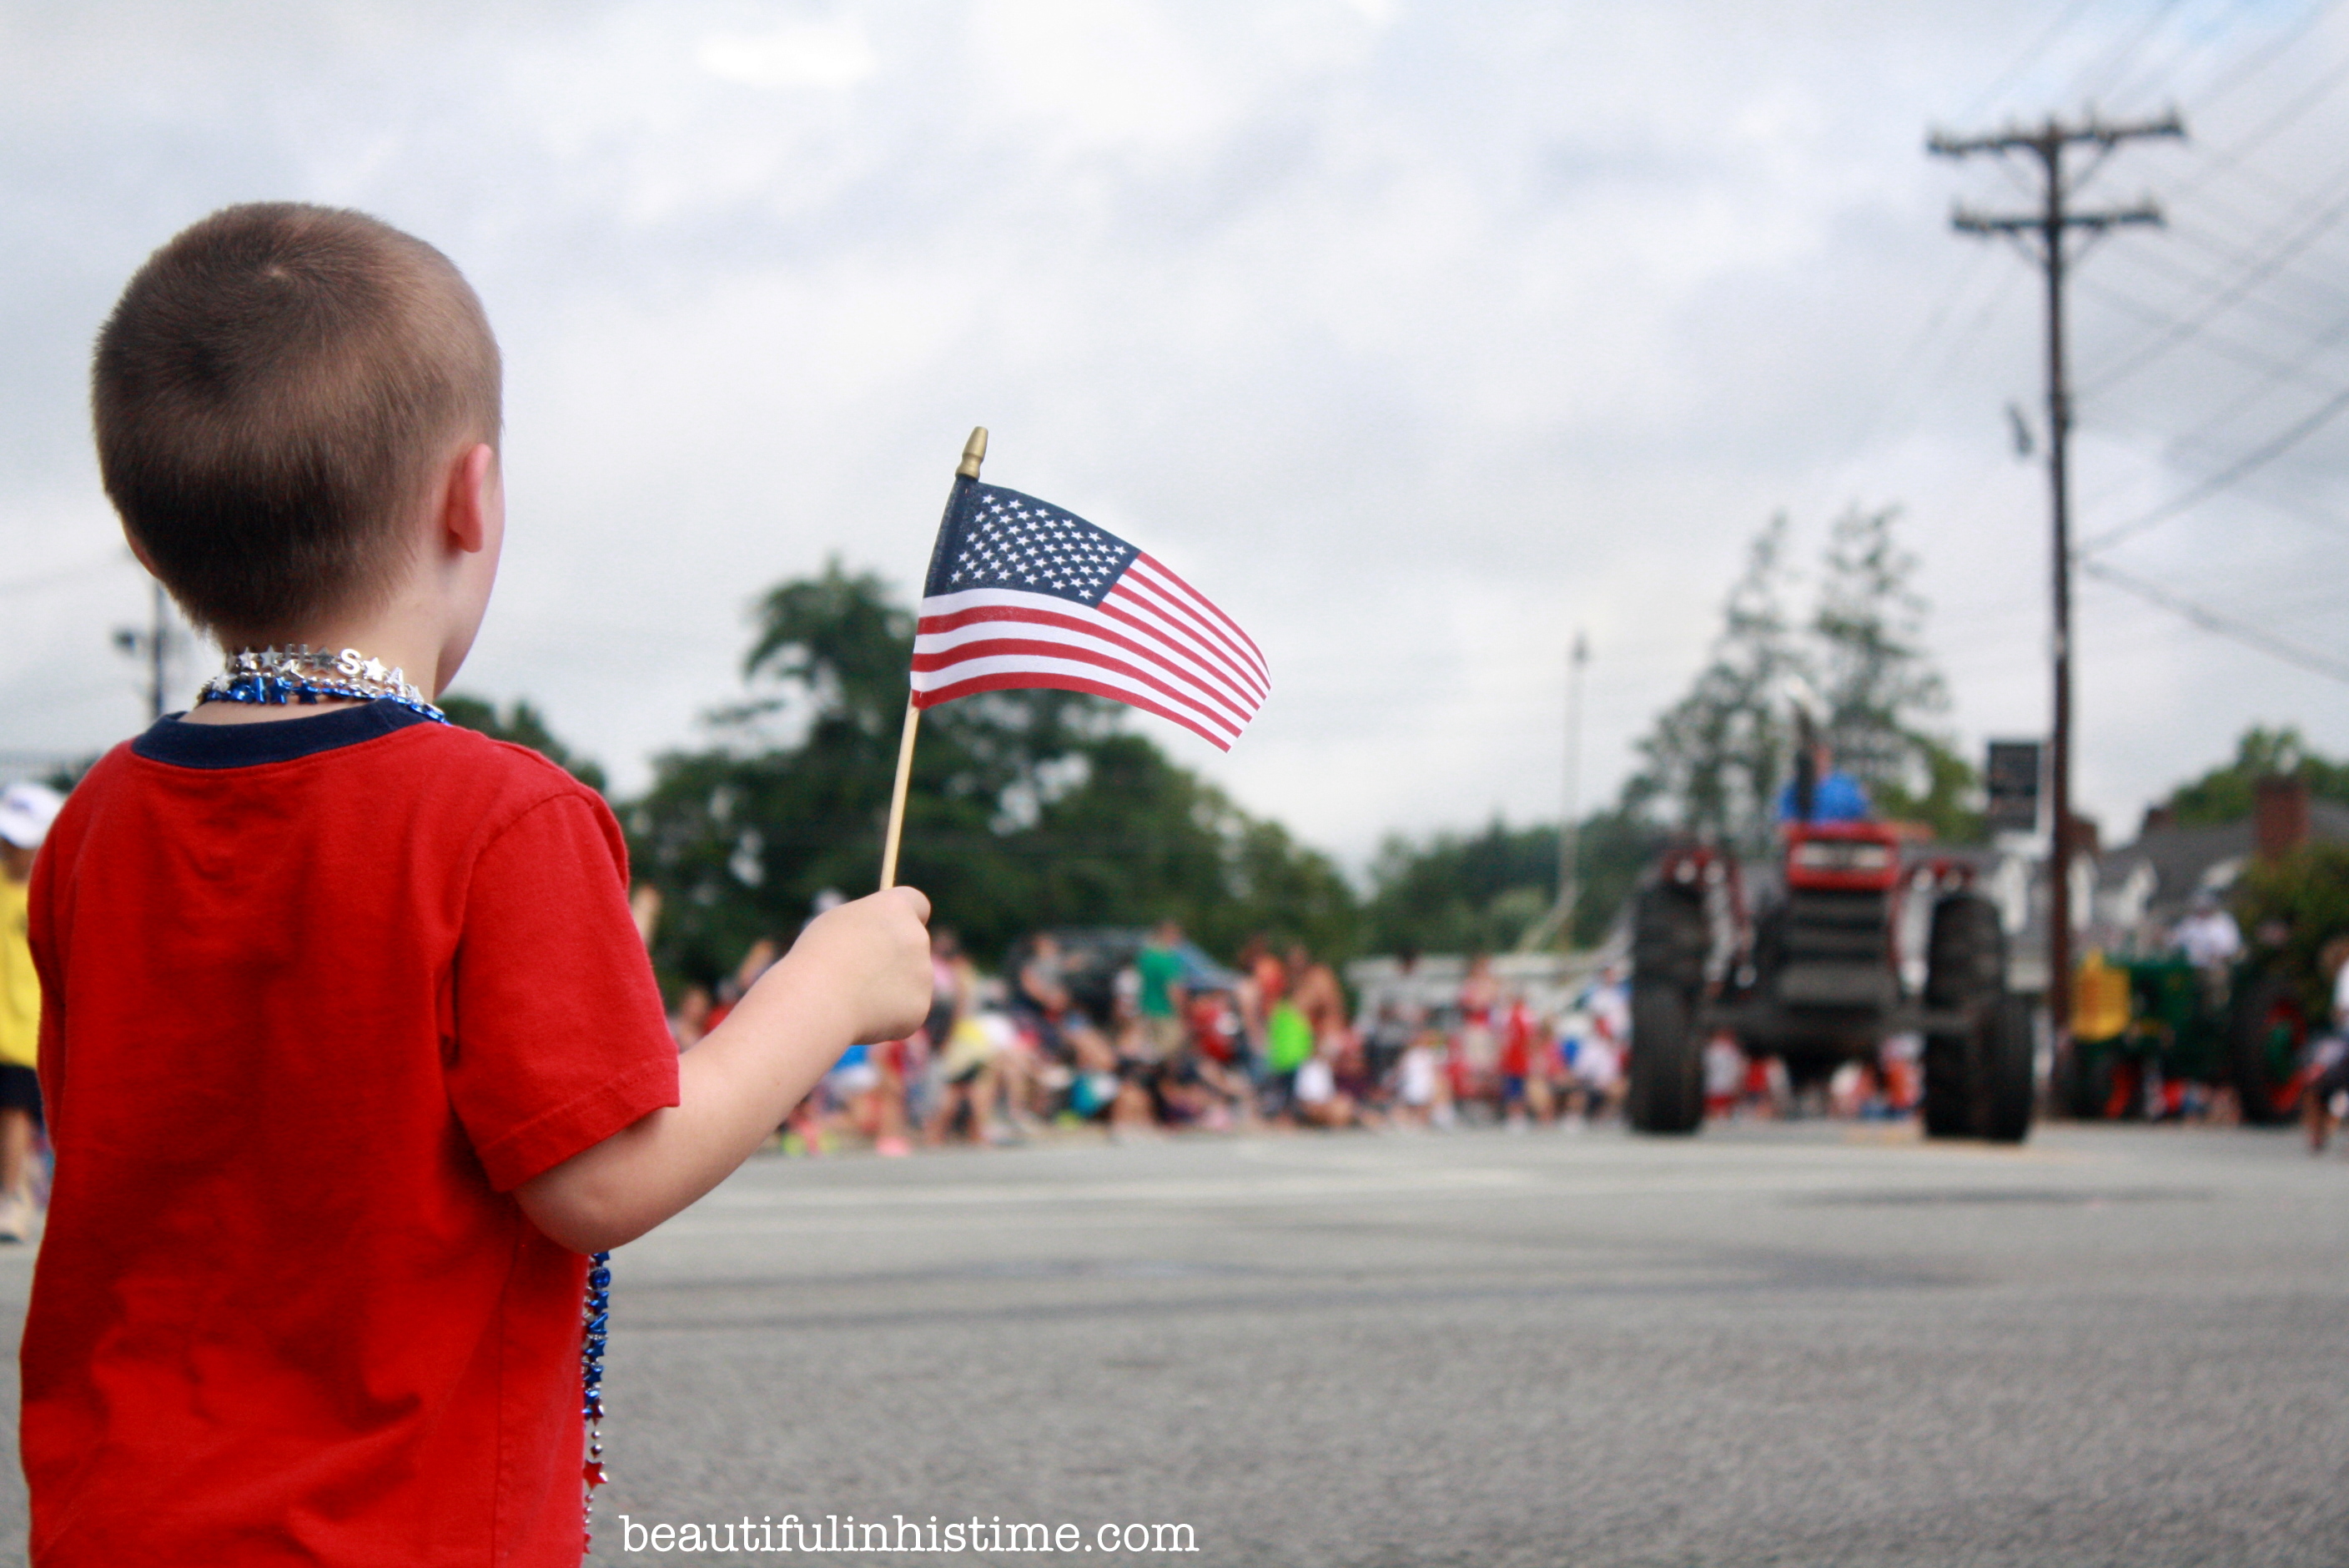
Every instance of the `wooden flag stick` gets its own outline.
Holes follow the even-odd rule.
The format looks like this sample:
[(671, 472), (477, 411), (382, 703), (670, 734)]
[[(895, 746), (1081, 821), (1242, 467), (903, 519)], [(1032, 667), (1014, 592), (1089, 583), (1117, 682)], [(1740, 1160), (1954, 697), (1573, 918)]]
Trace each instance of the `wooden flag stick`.
[[(895, 887), (920, 709), (910, 695), (903, 727), (885, 841), (880, 885), (883, 890)], [(966, 479), (977, 480), (988, 445), (986, 428), (974, 428), (957, 469), (957, 483)]]
[(921, 711), (910, 696), (904, 721), (884, 851), (880, 886), (884, 891), (895, 886), (917, 727)]

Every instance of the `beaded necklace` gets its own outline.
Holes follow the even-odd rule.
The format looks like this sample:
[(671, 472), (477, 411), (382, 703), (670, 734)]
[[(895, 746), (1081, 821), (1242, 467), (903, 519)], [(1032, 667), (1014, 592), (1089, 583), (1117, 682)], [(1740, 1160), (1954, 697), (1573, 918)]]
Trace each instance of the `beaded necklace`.
[(592, 1546), (592, 1523), (595, 1490), (605, 1481), (599, 1429), (605, 1410), (600, 1387), (609, 1310), (610, 1252), (600, 1251), (592, 1255), (585, 1305), (581, 1358), (584, 1398), (582, 1412), (586, 1432), (586, 1457), (583, 1470), (584, 1493), (583, 1532), (587, 1546)]
[(281, 706), (294, 700), (311, 705), (324, 698), (387, 699), (436, 721), (446, 722), (446, 716), (405, 678), (404, 672), (347, 647), (334, 653), (297, 644), (285, 648), (242, 649), (230, 655), (227, 668), (204, 685), (198, 702), (219, 700)]
[[(448, 717), (404, 677), (404, 672), (347, 648), (330, 654), (298, 644), (285, 649), (241, 650), (230, 655), (227, 668), (204, 685), (197, 700), (283, 705), (295, 700), (306, 705), (334, 697), (391, 701), (440, 724), (449, 724)], [(591, 1255), (583, 1315), (581, 1365), (585, 1453), (583, 1468), (583, 1534), (591, 1547), (594, 1492), (605, 1480), (600, 1429), (604, 1410), (601, 1385), (609, 1313), (610, 1253), (602, 1250)]]

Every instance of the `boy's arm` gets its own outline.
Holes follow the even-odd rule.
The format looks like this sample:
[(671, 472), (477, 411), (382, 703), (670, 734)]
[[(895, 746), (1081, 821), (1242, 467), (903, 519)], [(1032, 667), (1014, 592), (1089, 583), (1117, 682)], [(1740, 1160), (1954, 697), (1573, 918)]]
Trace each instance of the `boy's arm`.
[(679, 1105), (653, 1111), (614, 1135), (519, 1185), (514, 1195), (532, 1222), (554, 1241), (585, 1253), (610, 1249), (641, 1235), (707, 1193), (754, 1150), (850, 1045), (905, 1037), (920, 1026), (932, 1003), (926, 897), (900, 887), (842, 906), (812, 921), (787, 954), (762, 975), (719, 1026), (679, 1059)]

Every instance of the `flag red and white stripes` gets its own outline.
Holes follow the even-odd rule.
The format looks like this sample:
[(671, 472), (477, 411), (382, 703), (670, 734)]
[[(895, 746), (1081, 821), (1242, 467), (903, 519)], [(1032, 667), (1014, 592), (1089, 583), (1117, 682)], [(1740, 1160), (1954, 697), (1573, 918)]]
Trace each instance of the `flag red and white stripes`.
[(1227, 750), (1270, 692), (1268, 666), (1259, 647), (1226, 614), (1160, 562), (1082, 520), (1014, 492), (972, 484), (947, 513), (922, 603), (912, 669), (914, 702), (924, 708), (978, 692), (1040, 686), (1092, 693), (1158, 714)]

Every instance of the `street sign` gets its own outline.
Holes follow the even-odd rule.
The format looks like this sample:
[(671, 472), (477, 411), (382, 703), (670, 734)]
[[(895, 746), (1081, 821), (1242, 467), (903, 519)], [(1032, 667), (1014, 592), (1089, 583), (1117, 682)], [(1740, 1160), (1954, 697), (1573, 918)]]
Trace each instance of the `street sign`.
[(1989, 742), (1985, 776), (1987, 800), (1985, 815), (1988, 827), (1994, 831), (2036, 832), (2040, 825), (2040, 804), (2044, 747), (2039, 741), (1992, 741)]

